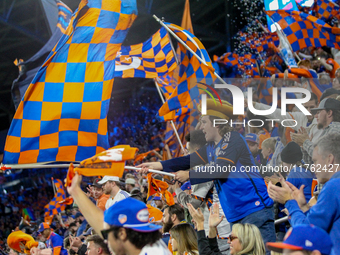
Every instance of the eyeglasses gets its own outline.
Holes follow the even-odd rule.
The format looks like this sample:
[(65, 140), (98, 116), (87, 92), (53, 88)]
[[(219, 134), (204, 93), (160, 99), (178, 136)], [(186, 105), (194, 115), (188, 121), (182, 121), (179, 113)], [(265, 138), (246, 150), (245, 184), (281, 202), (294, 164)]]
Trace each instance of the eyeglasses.
[(238, 237), (231, 235), (227, 238), (231, 241), (229, 242), (231, 242), (236, 239), (238, 239)]
[(112, 227), (112, 228), (104, 230), (101, 231), (101, 233), (103, 237), (104, 240), (107, 240), (108, 238), (108, 234), (113, 231), (113, 230), (117, 228), (118, 227)]

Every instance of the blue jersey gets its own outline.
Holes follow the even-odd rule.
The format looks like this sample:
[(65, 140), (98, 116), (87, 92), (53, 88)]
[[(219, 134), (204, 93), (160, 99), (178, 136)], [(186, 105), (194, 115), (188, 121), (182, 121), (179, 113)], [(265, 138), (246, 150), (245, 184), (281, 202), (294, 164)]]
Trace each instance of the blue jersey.
[(320, 193), (316, 204), (310, 208), (310, 210), (304, 213), (299, 207), (296, 200), (289, 200), (285, 205), (288, 210), (290, 214), (290, 222), (293, 227), (297, 225), (304, 224), (312, 224), (321, 228), (328, 232), (333, 242), (333, 249), (331, 255), (336, 255), (340, 254), (340, 205), (340, 195), (339, 197), (340, 189), (340, 172), (336, 172), (332, 177), (323, 187)]
[(264, 181), (255, 165), (254, 159), (243, 136), (237, 132), (233, 131), (224, 135), (219, 144), (209, 143), (204, 146), (196, 152), (187, 156), (173, 159), (161, 162), (163, 166), (163, 171), (172, 172), (190, 168), (190, 166), (204, 165), (208, 164), (216, 170), (214, 173), (205, 173), (194, 170), (190, 171), (190, 180), (192, 185), (208, 181), (213, 180), (224, 212), (229, 222), (234, 222), (239, 220), (254, 212), (259, 211), (267, 207), (271, 207), (273, 202), (268, 195), (266, 186)]
[(68, 255), (68, 253), (66, 249), (64, 249), (63, 244), (63, 238), (57, 234), (53, 232), (52, 231), (49, 237), (46, 242), (47, 249), (48, 248), (54, 249), (53, 250), (53, 255)]
[(296, 187), (297, 187), (299, 190), (302, 185), (305, 185), (304, 192), (304, 193), (307, 203), (311, 198), (312, 191), (313, 173), (306, 169), (301, 167), (296, 167), (292, 169), (291, 170), (287, 177), (287, 181), (291, 183)]

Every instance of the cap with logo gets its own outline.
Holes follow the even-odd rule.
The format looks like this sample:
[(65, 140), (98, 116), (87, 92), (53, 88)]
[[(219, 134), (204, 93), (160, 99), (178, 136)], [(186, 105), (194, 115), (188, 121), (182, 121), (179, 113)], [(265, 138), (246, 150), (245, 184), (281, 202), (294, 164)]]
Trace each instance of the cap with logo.
[(39, 231), (40, 233), (44, 231), (46, 229), (50, 229), (50, 225), (48, 223), (44, 222), (40, 224), (38, 229), (38, 233)]
[(147, 208), (144, 203), (133, 198), (126, 198), (116, 203), (104, 212), (104, 222), (112, 226), (116, 226), (121, 227), (132, 229), (138, 232), (152, 232), (158, 230), (163, 227), (149, 223), (149, 213)]
[(316, 250), (320, 252), (321, 254), (326, 255), (330, 254), (333, 245), (330, 237), (328, 233), (322, 229), (316, 226), (312, 225), (297, 225), (296, 227), (290, 228), (286, 234), (283, 243), (275, 243), (269, 242), (266, 244), (269, 250), (277, 252), (282, 253), (284, 249), (294, 250), (298, 251), (299, 250), (313, 251)]
[(257, 134), (253, 133), (250, 133), (245, 136), (245, 140), (248, 141), (256, 143), (259, 143)]
[(314, 115), (317, 111), (326, 109), (335, 110), (340, 110), (340, 101), (337, 100), (332, 98), (327, 98), (322, 100), (317, 108), (310, 109)]
[(185, 182), (181, 187), (180, 186), (181, 190), (185, 191), (183, 190), (191, 190), (191, 185), (190, 181)]
[(101, 179), (100, 178), (96, 178), (93, 182), (92, 186), (99, 188), (103, 188), (102, 187), (101, 183), (100, 185), (99, 182)]
[(108, 181), (118, 181), (119, 183), (120, 179), (119, 181), (119, 177), (115, 176), (105, 176), (101, 179), (103, 180), (98, 181), (98, 184), (102, 185), (106, 183)]

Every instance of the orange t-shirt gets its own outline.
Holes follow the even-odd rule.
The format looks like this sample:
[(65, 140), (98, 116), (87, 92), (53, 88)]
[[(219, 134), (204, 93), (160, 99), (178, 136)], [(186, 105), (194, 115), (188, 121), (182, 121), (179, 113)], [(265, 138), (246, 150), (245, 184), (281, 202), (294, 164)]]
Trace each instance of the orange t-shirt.
[(103, 194), (102, 196), (97, 199), (97, 205), (95, 205), (103, 211), (107, 210), (106, 209), (105, 206), (107, 201), (110, 197), (110, 195), (107, 195)]

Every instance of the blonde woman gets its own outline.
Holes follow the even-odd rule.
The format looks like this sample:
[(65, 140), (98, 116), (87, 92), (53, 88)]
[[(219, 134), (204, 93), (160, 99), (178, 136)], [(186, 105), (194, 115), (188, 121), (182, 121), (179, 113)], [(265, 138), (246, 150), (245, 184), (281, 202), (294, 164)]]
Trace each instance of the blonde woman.
[(246, 223), (247, 224), (243, 224), (239, 223), (232, 226), (232, 233), (230, 236), (228, 241), (230, 245), (230, 254), (235, 255), (242, 255), (240, 254), (249, 255), (265, 255), (266, 253), (264, 243), (259, 230), (255, 225)]
[(195, 231), (190, 224), (186, 223), (181, 223), (171, 228), (170, 232), (172, 243), (172, 248), (175, 253), (176, 250), (178, 255), (198, 255), (198, 249), (197, 236), (195, 232)]

